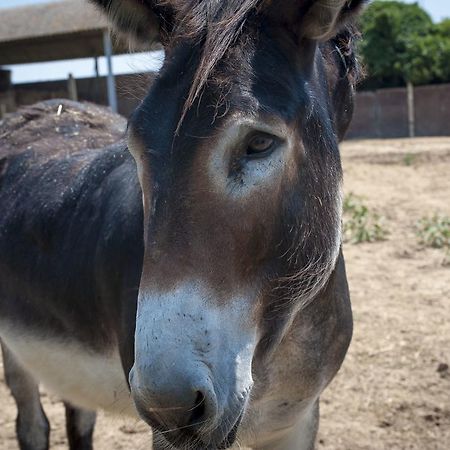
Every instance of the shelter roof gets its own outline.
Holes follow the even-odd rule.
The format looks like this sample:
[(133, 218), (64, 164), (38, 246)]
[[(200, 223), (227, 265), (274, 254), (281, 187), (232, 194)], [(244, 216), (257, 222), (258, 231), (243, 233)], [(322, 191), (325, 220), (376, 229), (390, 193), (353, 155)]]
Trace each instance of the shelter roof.
[[(103, 32), (108, 29), (107, 20), (96, 8), (85, 0), (64, 0), (56, 2), (0, 10), (0, 65), (7, 65), (58, 60), (93, 57), (104, 55), (103, 40)], [(116, 54), (129, 52), (128, 46), (116, 41), (113, 49)]]
[(101, 31), (107, 29), (108, 25), (106, 20), (100, 12), (95, 7), (84, 0), (66, 0), (57, 2), (18, 7), (0, 10), (0, 43), (4, 43), (9, 42), (77, 33), (81, 33), (91, 31)]

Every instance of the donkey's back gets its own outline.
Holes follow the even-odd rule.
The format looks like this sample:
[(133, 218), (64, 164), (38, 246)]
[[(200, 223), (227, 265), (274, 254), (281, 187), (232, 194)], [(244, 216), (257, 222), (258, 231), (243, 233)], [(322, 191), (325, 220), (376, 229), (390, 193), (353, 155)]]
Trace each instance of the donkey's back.
[[(27, 373), (33, 373), (35, 379), (43, 382), (67, 401), (93, 409), (101, 405), (107, 409), (133, 412), (117, 343), (123, 337), (118, 335), (128, 317), (134, 317), (142, 254), (142, 219), (140, 193), (134, 164), (122, 139), (126, 124), (124, 119), (95, 105), (53, 100), (22, 109), (2, 122), (0, 127), (0, 336), (3, 345), (7, 379), (20, 408), (20, 396), (26, 402), (30, 417), (21, 418), (23, 430), (36, 423), (35, 417), (41, 411), (36, 383)], [(27, 440), (34, 444), (29, 448), (39, 448), (35, 441), (45, 441), (45, 436), (40, 436), (45, 416), (41, 415), (41, 422), (33, 432), (21, 432), (25, 447)], [(128, 304), (130, 311), (124, 310), (123, 304)]]

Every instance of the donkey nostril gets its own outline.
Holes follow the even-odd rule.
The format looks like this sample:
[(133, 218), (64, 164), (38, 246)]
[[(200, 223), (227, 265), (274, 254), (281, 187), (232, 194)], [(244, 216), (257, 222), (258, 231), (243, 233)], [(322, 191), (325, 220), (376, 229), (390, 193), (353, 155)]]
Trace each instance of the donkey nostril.
[(189, 420), (189, 424), (193, 426), (199, 424), (205, 420), (206, 406), (206, 400), (205, 396), (201, 391), (197, 391), (196, 399), (193, 407), (191, 410), (191, 415)]

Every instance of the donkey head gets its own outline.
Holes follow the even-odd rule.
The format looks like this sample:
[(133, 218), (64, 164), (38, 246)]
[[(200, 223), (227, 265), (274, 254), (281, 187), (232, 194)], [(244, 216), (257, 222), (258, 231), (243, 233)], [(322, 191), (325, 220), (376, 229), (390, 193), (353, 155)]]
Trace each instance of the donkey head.
[(352, 49), (351, 21), (364, 2), (360, 0), (98, 0), (120, 31), (133, 34), (135, 38), (146, 41), (157, 39), (165, 46), (165, 66), (129, 122), (129, 148), (136, 161), (142, 190), (145, 221), (145, 253), (136, 320), (134, 365), (130, 373), (130, 387), (138, 411), (147, 422), (163, 432), (174, 445), (191, 445), (195, 448), (225, 448), (231, 444), (249, 401), (255, 366), (267, 363), (298, 312), (322, 290), (335, 267), (341, 244), (341, 171), (338, 142), (345, 132), (351, 116), (353, 89), (357, 69)]

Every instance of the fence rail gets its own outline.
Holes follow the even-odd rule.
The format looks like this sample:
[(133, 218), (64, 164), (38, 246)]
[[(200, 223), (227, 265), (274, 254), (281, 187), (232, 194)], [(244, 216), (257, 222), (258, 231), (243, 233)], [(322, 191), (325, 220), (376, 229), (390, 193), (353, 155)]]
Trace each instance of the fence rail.
[(397, 88), (357, 93), (353, 122), (347, 135), (348, 139), (363, 138), (394, 138), (407, 137), (411, 135), (418, 136), (450, 136), (450, 83), (440, 85), (434, 85), (414, 87), (411, 93), (414, 98), (408, 97), (408, 88)]

